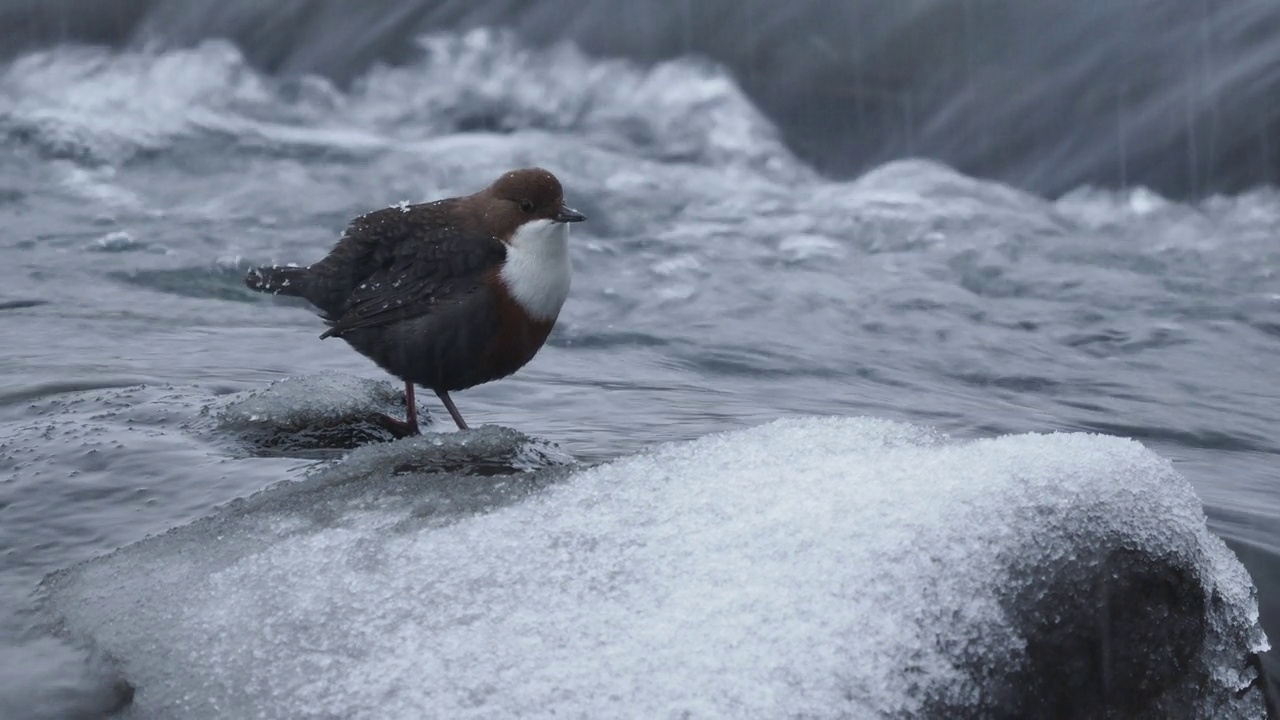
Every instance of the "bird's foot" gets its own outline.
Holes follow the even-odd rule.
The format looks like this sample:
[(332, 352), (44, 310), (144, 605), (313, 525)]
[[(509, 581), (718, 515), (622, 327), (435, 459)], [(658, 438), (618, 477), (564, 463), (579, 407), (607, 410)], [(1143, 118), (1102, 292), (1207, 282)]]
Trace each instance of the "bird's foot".
[(396, 439), (419, 435), (420, 431), (416, 422), (411, 422), (394, 418), (384, 414), (378, 414), (374, 416), (374, 421), (393, 434)]

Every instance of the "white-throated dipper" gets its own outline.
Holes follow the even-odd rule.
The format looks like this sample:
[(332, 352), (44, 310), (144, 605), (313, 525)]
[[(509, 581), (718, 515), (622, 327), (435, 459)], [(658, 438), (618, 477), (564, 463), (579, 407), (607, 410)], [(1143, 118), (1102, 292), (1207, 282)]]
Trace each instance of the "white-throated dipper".
[(448, 393), (506, 377), (527, 364), (544, 344), (568, 295), (572, 271), (567, 242), (569, 224), (586, 218), (564, 203), (562, 186), (553, 174), (538, 167), (508, 172), (476, 194), (421, 204), (403, 204), (364, 214), (352, 220), (332, 251), (323, 259), (307, 267), (261, 267), (250, 271), (244, 281), (253, 290), (302, 297), (320, 310), (330, 327), (320, 338), (338, 337), (405, 383), (408, 421), (380, 418), (389, 429), (402, 436), (419, 433), (413, 385), (434, 390), (460, 429), (468, 427)]

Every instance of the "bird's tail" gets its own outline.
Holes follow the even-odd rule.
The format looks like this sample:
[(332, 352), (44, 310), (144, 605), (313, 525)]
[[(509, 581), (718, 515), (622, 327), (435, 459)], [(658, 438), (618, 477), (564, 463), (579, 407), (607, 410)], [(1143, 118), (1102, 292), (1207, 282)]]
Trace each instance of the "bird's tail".
[(304, 267), (288, 266), (270, 266), (251, 269), (245, 276), (245, 284), (251, 289), (261, 292), (291, 296), (305, 297), (305, 292), (309, 280), (310, 270)]

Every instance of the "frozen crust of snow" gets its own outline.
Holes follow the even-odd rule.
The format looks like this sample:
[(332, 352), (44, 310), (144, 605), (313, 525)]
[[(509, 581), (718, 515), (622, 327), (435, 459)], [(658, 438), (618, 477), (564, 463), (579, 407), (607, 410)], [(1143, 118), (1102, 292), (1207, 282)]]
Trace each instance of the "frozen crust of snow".
[[(663, 447), (590, 469), (556, 469), (497, 477), (418, 473), (394, 455), (467, 440), (458, 432), (362, 450), (313, 479), (269, 489), (203, 520), (51, 576), (44, 585), (49, 607), (69, 631), (114, 657), (137, 690), (129, 717), (393, 718), (590, 717), (909, 717), (1085, 715), (1107, 709), (1123, 716), (1260, 717), (1264, 711), (1245, 658), (1264, 647), (1251, 580), (1224, 544), (1209, 532), (1192, 487), (1165, 461), (1131, 440), (1084, 434), (1022, 435), (959, 443), (920, 427), (868, 418), (793, 419)], [(525, 443), (515, 432), (488, 441)]]

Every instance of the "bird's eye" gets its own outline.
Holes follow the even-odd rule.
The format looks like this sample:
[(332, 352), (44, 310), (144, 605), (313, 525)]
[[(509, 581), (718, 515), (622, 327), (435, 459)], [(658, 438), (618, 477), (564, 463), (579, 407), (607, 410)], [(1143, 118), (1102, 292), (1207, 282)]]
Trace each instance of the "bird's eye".
[(534, 210), (534, 204), (529, 200), (525, 199), (520, 201), (520, 206), (523, 212), (531, 214)]

